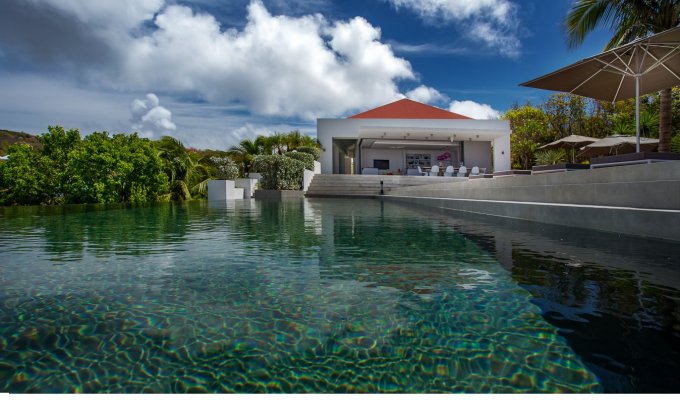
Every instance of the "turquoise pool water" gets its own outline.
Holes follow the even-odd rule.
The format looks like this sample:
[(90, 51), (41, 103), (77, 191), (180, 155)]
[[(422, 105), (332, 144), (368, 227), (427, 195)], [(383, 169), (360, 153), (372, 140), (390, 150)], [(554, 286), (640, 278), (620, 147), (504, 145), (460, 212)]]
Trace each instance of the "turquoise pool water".
[[(499, 239), (483, 229), (489, 221), (463, 222), (437, 214), (372, 200), (308, 200), (279, 202), (241, 201), (218, 205), (196, 202), (139, 208), (68, 207), (54, 208), (10, 208), (0, 210), (0, 392), (176, 393), (195, 392), (315, 392), (573, 392), (638, 391), (625, 367), (618, 370), (616, 356), (605, 352), (598, 358), (574, 336), (585, 316), (608, 314), (599, 304), (590, 304), (586, 313), (568, 311), (573, 307), (548, 294), (562, 292), (544, 279), (560, 266), (568, 275), (567, 262), (548, 251), (533, 253), (516, 245), (507, 259)], [(621, 286), (652, 287), (667, 309), (650, 304), (646, 322), (671, 346), (678, 338), (678, 290), (643, 279), (623, 279)], [(605, 267), (589, 264), (571, 267), (575, 270), (609, 270)], [(610, 300), (629, 303), (629, 297)], [(561, 326), (567, 320), (577, 327)]]

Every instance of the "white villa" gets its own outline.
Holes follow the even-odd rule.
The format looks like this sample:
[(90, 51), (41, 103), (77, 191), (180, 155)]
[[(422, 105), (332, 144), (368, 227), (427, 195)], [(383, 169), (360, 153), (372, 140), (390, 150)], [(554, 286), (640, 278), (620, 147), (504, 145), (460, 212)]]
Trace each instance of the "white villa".
[(408, 169), (420, 167), (425, 172), (436, 165), (443, 169), (450, 165), (456, 167), (460, 166), (485, 168), (486, 172), (510, 170), (510, 128), (508, 120), (477, 120), (408, 99), (404, 99), (343, 119), (317, 119), (317, 135), (324, 149), (320, 160), (322, 174), (361, 174), (366, 167), (383, 174), (405, 174)]

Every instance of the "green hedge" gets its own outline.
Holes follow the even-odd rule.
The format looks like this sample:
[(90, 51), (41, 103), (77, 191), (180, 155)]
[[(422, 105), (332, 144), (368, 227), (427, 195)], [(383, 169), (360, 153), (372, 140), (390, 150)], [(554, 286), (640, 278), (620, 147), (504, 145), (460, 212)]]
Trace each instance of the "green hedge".
[(304, 174), (305, 164), (293, 158), (279, 155), (263, 155), (254, 157), (252, 169), (262, 174), (262, 178), (259, 183), (259, 188), (267, 190), (297, 190), (301, 189), (301, 184)]
[(295, 149), (297, 150), (297, 152), (310, 154), (314, 156), (314, 160), (318, 161), (320, 158), (321, 152), (319, 148), (313, 147), (299, 147)]
[(283, 156), (289, 157), (295, 159), (304, 163), (306, 169), (312, 171), (314, 170), (314, 162), (315, 160), (313, 155), (308, 153), (301, 152), (295, 151), (290, 152), (286, 152)]

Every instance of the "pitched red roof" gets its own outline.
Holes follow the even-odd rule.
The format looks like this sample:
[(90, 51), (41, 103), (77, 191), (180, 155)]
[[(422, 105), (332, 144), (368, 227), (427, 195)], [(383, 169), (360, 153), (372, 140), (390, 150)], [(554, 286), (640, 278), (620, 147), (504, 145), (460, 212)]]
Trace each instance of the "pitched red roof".
[(381, 119), (470, 119), (472, 118), (421, 103), (408, 99), (403, 99), (348, 117), (354, 119), (360, 118)]

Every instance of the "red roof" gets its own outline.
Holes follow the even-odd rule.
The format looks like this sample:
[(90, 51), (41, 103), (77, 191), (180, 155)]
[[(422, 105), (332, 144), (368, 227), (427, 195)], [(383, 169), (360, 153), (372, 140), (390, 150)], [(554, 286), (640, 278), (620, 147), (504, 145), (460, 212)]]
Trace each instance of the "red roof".
[(403, 99), (348, 117), (354, 119), (362, 118), (373, 119), (471, 119), (471, 118), (435, 107), (421, 103), (408, 99)]

